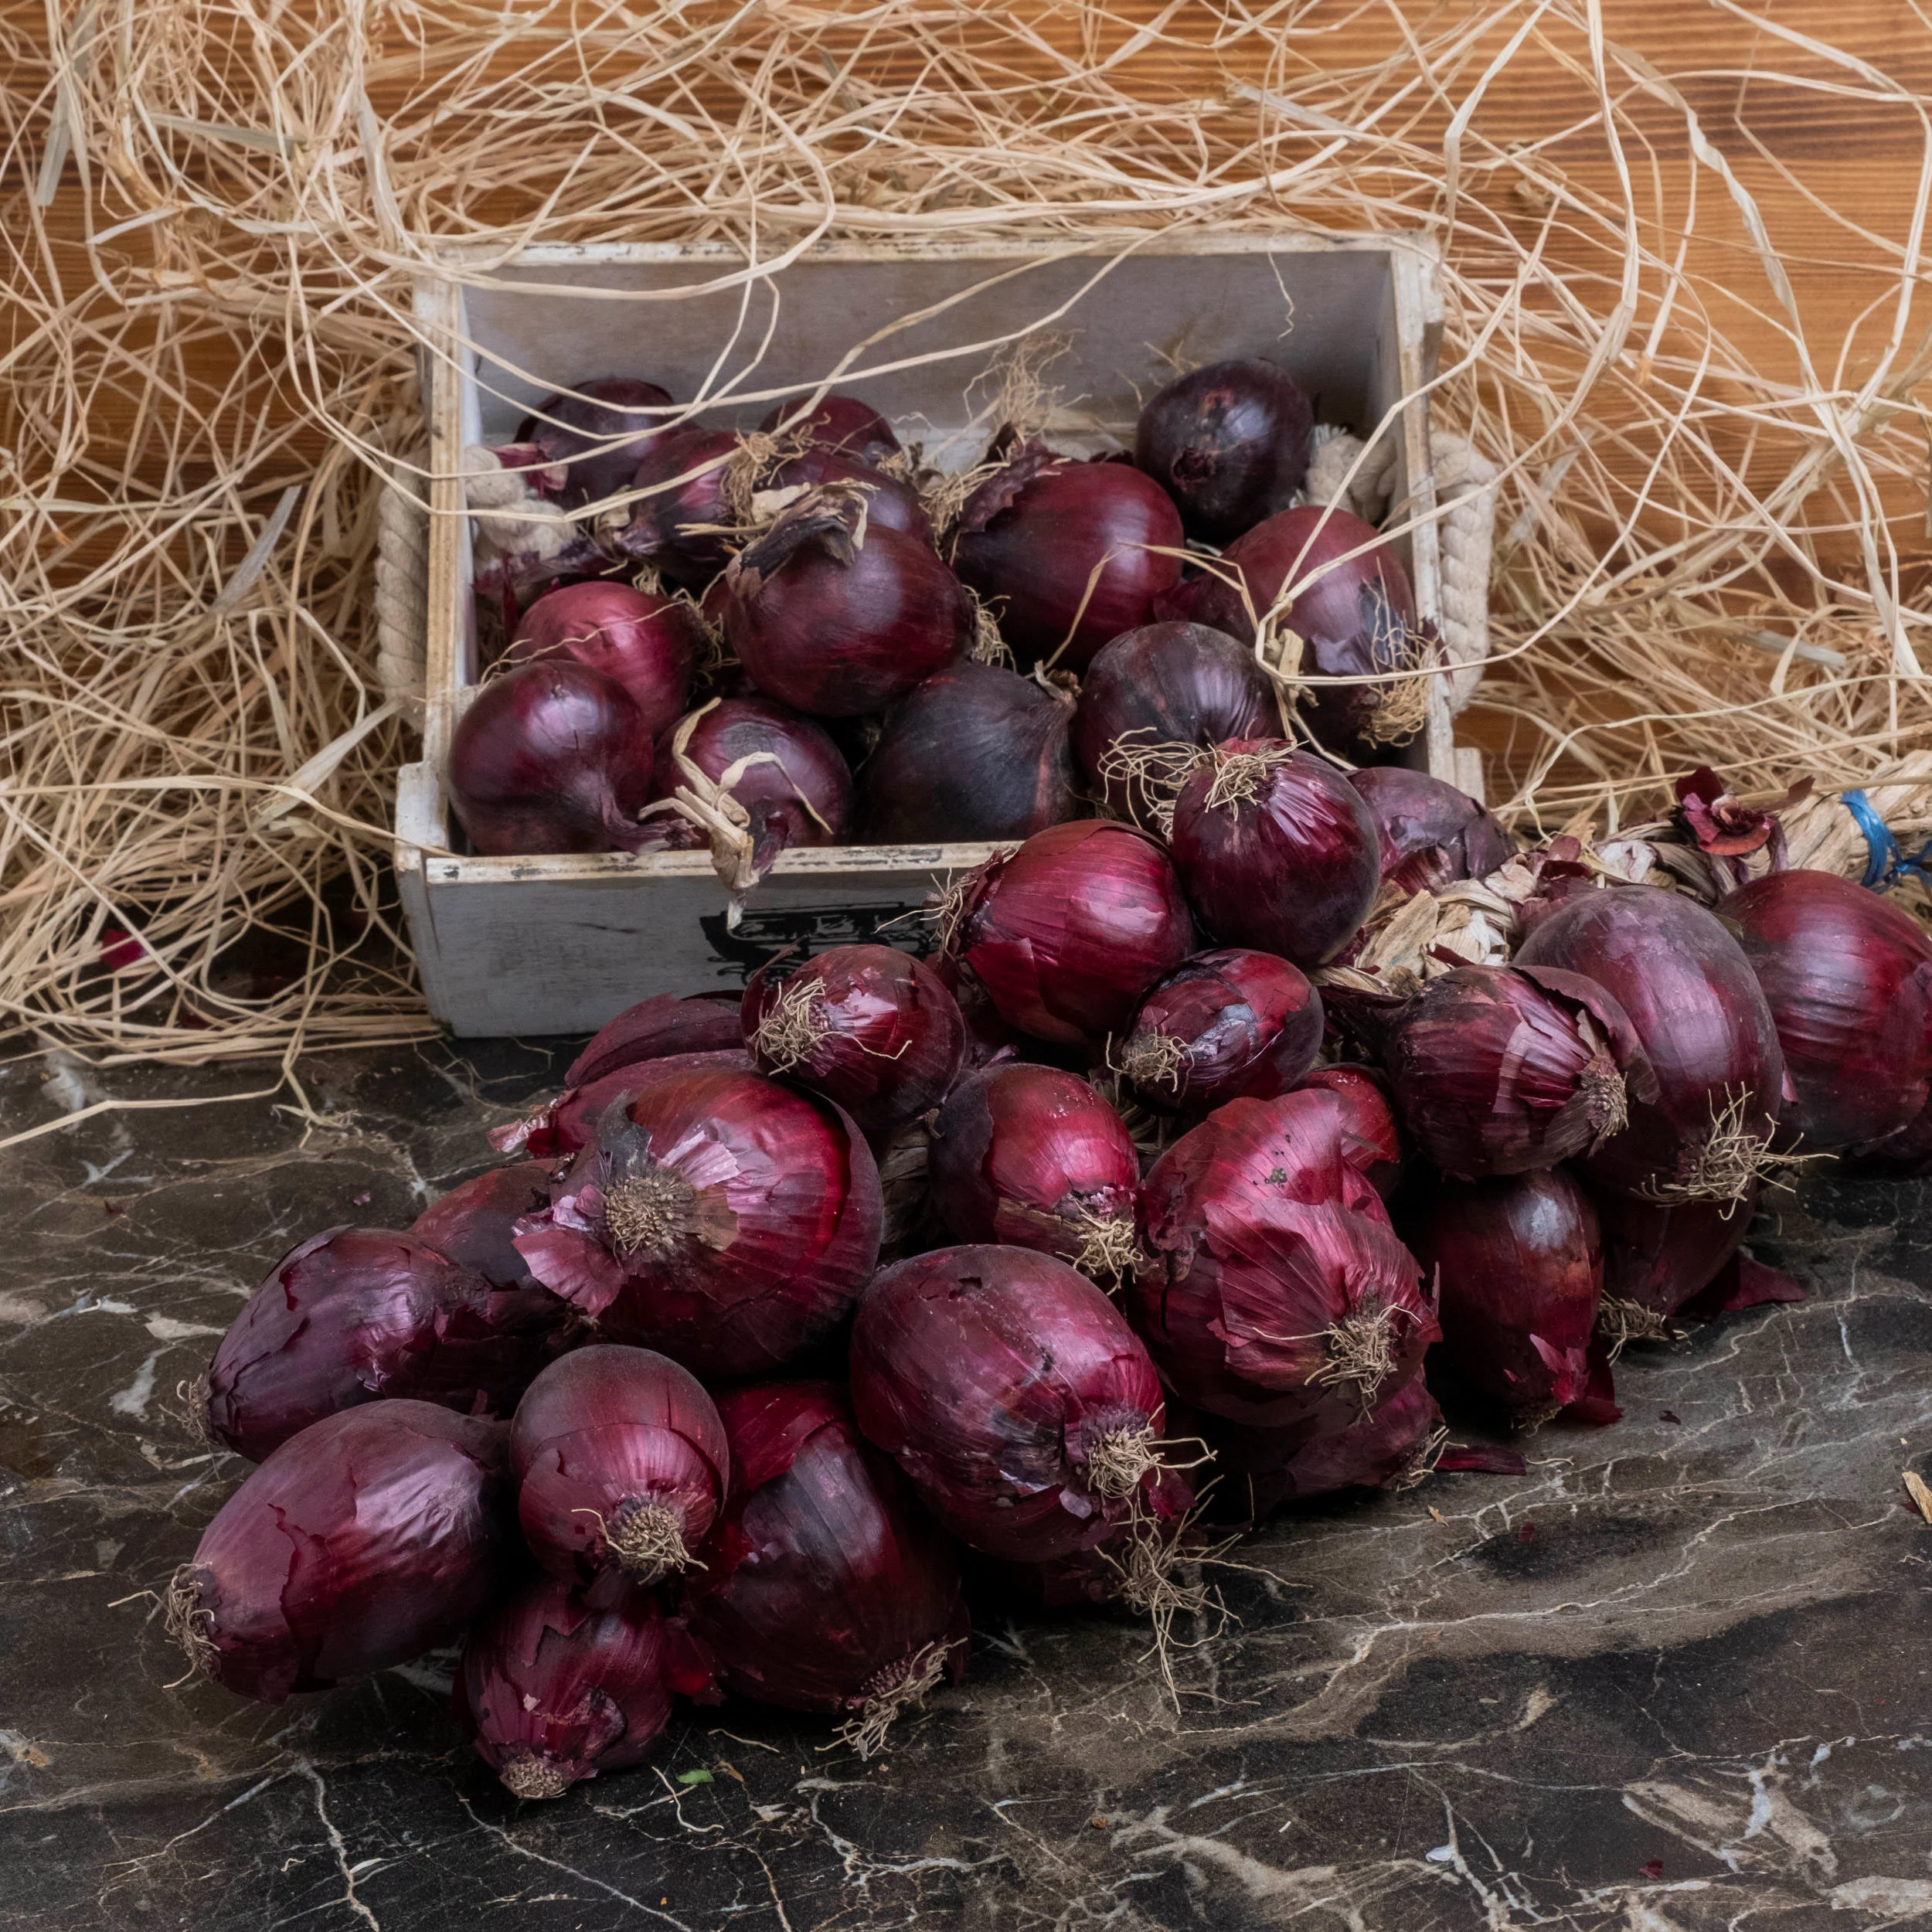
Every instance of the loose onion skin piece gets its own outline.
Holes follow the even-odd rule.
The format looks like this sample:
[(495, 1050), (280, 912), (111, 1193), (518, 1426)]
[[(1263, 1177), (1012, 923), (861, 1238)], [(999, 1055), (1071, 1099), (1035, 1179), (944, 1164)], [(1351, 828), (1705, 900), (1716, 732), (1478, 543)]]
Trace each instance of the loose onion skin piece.
[(860, 1436), (844, 1392), (828, 1383), (760, 1383), (724, 1391), (718, 1403), (730, 1443), (733, 1478), (724, 1513), (688, 1587), (690, 1627), (726, 1690), (787, 1709), (842, 1713), (855, 1720), (852, 1738), (863, 1753), (876, 1747), (897, 1708), (919, 1699), (942, 1675), (963, 1676), (969, 1629), (954, 1545), (919, 1507), (900, 1470)]
[(1484, 879), (1506, 863), (1515, 850), (1515, 842), (1497, 820), (1468, 795), (1426, 773), (1393, 765), (1364, 767), (1349, 774), (1349, 781), (1368, 803), (1379, 828), (1381, 871), (1384, 883), (1405, 893), (1438, 890), (1459, 880)]
[(455, 1637), (507, 1583), (515, 1563), (505, 1457), (507, 1426), (413, 1400), (396, 1399), (330, 1416), (281, 1445), (232, 1495), (203, 1532), (193, 1562), (178, 1571), (167, 1596), (168, 1626), (196, 1666), (236, 1693), (277, 1704), (294, 1692), (332, 1689), (410, 1659)]
[(1145, 1349), (1100, 1288), (1065, 1263), (1022, 1248), (967, 1245), (913, 1257), (880, 1271), (864, 1294), (853, 1331), (851, 1366), (853, 1408), (868, 1440), (895, 1458), (940, 1522), (975, 1549), (1010, 1560), (1042, 1563), (1102, 1543), (1132, 1519), (1137, 1498), (1158, 1484), (1162, 1468), (1154, 1451), (1165, 1420), (1159, 1383)]
[(1184, 785), (1175, 803), (1171, 849), (1188, 896), (1204, 927), (1223, 944), (1275, 954), (1305, 969), (1330, 960), (1360, 927), (1373, 901), (1380, 876), (1377, 828), (1361, 795), (1332, 767), (1278, 739), (1230, 741), (1219, 747)]
[(1313, 1069), (1300, 1083), (1300, 1090), (1321, 1090), (1333, 1094), (1343, 1106), (1343, 1157), (1362, 1173), (1386, 1203), (1400, 1182), (1408, 1151), (1389, 1097), (1386, 1077), (1378, 1070), (1359, 1064), (1342, 1063)]
[(452, 1262), (500, 1288), (535, 1285), (526, 1264), (514, 1247), (515, 1222), (523, 1216), (541, 1211), (549, 1201), (550, 1168), (543, 1162), (529, 1161), (490, 1169), (449, 1191), (420, 1215), (407, 1232), (410, 1240), (437, 1250)]
[(650, 1350), (605, 1343), (581, 1349), (552, 1364), (529, 1385), (512, 1419), (509, 1447), (521, 1526), (527, 1546), (546, 1570), (575, 1585), (589, 1585), (607, 1576), (613, 1582), (648, 1587), (689, 1566), (716, 1519), (729, 1483), (729, 1452), (723, 1424), (713, 1400), (692, 1374), (666, 1357)]
[(931, 969), (902, 951), (878, 944), (835, 947), (774, 977), (770, 966), (760, 968), (747, 986), (739, 1017), (744, 1045), (762, 1073), (803, 1084), (842, 1107), (869, 1137), (886, 1134), (939, 1104), (957, 1077), (964, 1055), (966, 1029), (957, 1002)]
[[(548, 461), (566, 463), (570, 478), (561, 502), (571, 509), (616, 493), (631, 483), (647, 444), (673, 407), (673, 398), (659, 386), (632, 377), (597, 377), (573, 386), (577, 394), (548, 396), (517, 427), (516, 441), (537, 445)], [(643, 412), (665, 411), (665, 417)]]
[(1005, 1243), (1056, 1256), (1095, 1278), (1117, 1279), (1133, 1265), (1138, 1158), (1128, 1129), (1117, 1112), (1086, 1080), (1053, 1068), (1009, 1061), (968, 1074), (953, 1089), (932, 1124), (929, 1171), (931, 1200), (955, 1240), (971, 1243)]
[(535, 1284), (500, 1289), (408, 1236), (338, 1226), (301, 1243), (275, 1264), (222, 1338), (196, 1396), (210, 1439), (258, 1464), (301, 1431), (336, 1413), (388, 1398), (404, 1397), (468, 1413), (509, 1415), (527, 1383), (561, 1344), (569, 1308)]
[(479, 854), (499, 855), (639, 849), (648, 840), (636, 818), (650, 794), (654, 749), (643, 715), (627, 690), (603, 673), (568, 659), (548, 659), (524, 665), (483, 685), (453, 735), (447, 780), (454, 815)]
[(923, 681), (890, 712), (862, 774), (860, 820), (864, 840), (876, 843), (1024, 839), (1049, 826), (1084, 815), (1068, 738), (1074, 707), (1065, 696), (999, 667), (961, 658)]
[(820, 444), (777, 464), (761, 481), (761, 489), (770, 491), (838, 484), (858, 485), (864, 491), (869, 528), (891, 529), (931, 547), (935, 539), (930, 521), (917, 491), (898, 477), (887, 474), (872, 466), (873, 459), (862, 458)]
[(622, 582), (598, 580), (562, 585), (538, 598), (525, 613), (503, 658), (511, 665), (561, 655), (600, 671), (624, 687), (637, 704), (647, 730), (655, 736), (675, 721), (688, 706), (693, 672), (706, 641), (696, 609), (684, 599), (645, 594)]
[(658, 995), (628, 1008), (601, 1028), (572, 1063), (564, 1077), (566, 1087), (582, 1087), (622, 1068), (673, 1054), (735, 1049), (740, 1045), (737, 999), (728, 996)]
[(1271, 1101), (1235, 1100), (1184, 1136), (1155, 1162), (1142, 1186), (1140, 1212), (1144, 1253), (1126, 1304), (1168, 1386), (1195, 1408), (1228, 1420), (1274, 1428), (1308, 1423), (1315, 1433), (1338, 1433), (1413, 1379), (1438, 1330), (1415, 1261), (1396, 1236), (1379, 1196), (1349, 1158), (1351, 1138), (1341, 1102), (1330, 1094), (1304, 1090)]
[(1252, 358), (1209, 364), (1178, 378), (1159, 391), (1143, 408), (1138, 427), (1134, 459), (1138, 468), (1156, 480), (1176, 503), (1188, 534), (1217, 544), (1228, 542), (1267, 515), (1286, 508), (1306, 477), (1314, 412), (1309, 396), (1292, 378), (1270, 362)]
[(658, 1349), (706, 1378), (750, 1377), (784, 1366), (825, 1338), (846, 1315), (876, 1261), (883, 1205), (874, 1159), (855, 1126), (835, 1107), (753, 1075), (702, 1070), (658, 1075), (600, 1120), (595, 1145), (576, 1156), (546, 1214), (532, 1218), (516, 1241), (537, 1279), (594, 1318), (607, 1338)]
[(1320, 995), (1297, 967), (1274, 955), (1240, 948), (1220, 948), (1194, 955), (1158, 981), (1143, 1002), (1114, 1063), (1144, 1102), (1161, 1111), (1209, 1110), (1233, 1098), (1272, 1099), (1294, 1088), (1309, 1070), (1321, 1044), (1324, 1022)]
[(1604, 988), (1622, 1008), (1659, 1082), (1656, 1102), (1638, 1100), (1629, 1107), (1629, 1126), (1585, 1159), (1582, 1169), (1594, 1185), (1665, 1199), (1738, 1199), (1760, 1168), (1781, 1106), (1784, 1061), (1769, 1007), (1741, 947), (1713, 913), (1682, 896), (1641, 886), (1589, 891), (1566, 900), (1541, 920), (1515, 955), (1518, 967), (1550, 967), (1581, 974)]
[(1883, 1138), (1905, 1128), (1925, 1109), (1932, 1080), (1932, 944), (1914, 920), (1879, 896), (1849, 879), (1816, 870), (1796, 869), (1767, 874), (1733, 893), (1717, 909), (1719, 916), (1737, 935), (1770, 1007), (1794, 1095), (1780, 1113), (1780, 1126), (1812, 1153)]
[(1598, 1316), (1603, 1270), (1598, 1222), (1590, 1200), (1567, 1170), (1560, 1168), (1473, 1182), (1438, 1179), (1420, 1188), (1412, 1205), (1404, 1201), (1404, 1231), (1424, 1270), (1437, 1271), (1443, 1354), (1470, 1384), (1502, 1405), (1519, 1425), (1533, 1426), (1587, 1395), (1590, 1380), (1587, 1349)]
[(1013, 854), (997, 855), (954, 890), (956, 913), (945, 952), (984, 987), (1004, 1021), (1036, 1038), (1072, 1046), (1094, 1043), (1127, 1026), (1148, 986), (1195, 950), (1195, 930), (1173, 867), (1158, 842), (1135, 830), (1104, 821), (1080, 821), (1050, 828), (1026, 840)]
[(478, 1753), (513, 1795), (525, 1801), (556, 1798), (577, 1782), (646, 1761), (668, 1721), (675, 1692), (702, 1698), (710, 1685), (709, 1668), (679, 1623), (638, 1592), (614, 1607), (594, 1609), (568, 1583), (546, 1576), (526, 1583), (476, 1628), (465, 1645), (453, 1697), (455, 1716)]
[(776, 405), (759, 425), (761, 433), (802, 433), (810, 437), (812, 446), (837, 452), (869, 466), (901, 452), (901, 444), (888, 422), (871, 406), (856, 398), (834, 393), (825, 397), (801, 417), (797, 401)]
[(1158, 483), (1122, 463), (1080, 464), (1032, 444), (982, 484), (964, 503), (954, 539), (953, 562), (961, 580), (995, 606), (1002, 635), (1022, 660), (1053, 660), (1059, 668), (1081, 672), (1108, 641), (1151, 619), (1155, 600), (1179, 582), (1183, 532), (1179, 514)]

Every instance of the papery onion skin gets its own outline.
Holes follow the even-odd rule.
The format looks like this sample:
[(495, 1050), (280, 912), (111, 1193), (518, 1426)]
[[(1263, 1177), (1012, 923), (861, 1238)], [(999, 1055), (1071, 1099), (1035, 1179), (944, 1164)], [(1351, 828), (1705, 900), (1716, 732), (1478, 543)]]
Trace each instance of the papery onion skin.
[(931, 969), (906, 954), (880, 944), (834, 947), (783, 973), (762, 968), (749, 984), (741, 1005), (740, 1025), (746, 1047), (762, 1073), (809, 1087), (842, 1107), (869, 1137), (887, 1134), (940, 1104), (958, 1073), (965, 1049), (965, 1024), (956, 1001)]
[(1443, 1354), (1469, 1384), (1501, 1404), (1519, 1423), (1533, 1426), (1585, 1395), (1589, 1386), (1588, 1347), (1599, 1312), (1603, 1272), (1599, 1224), (1590, 1198), (1567, 1169), (1558, 1168), (1475, 1182), (1436, 1179), (1403, 1201), (1403, 1230), (1423, 1269), (1437, 1273)]
[(999, 667), (961, 658), (923, 681), (891, 710), (862, 774), (860, 821), (864, 839), (876, 843), (1025, 839), (1041, 829), (1084, 815), (1068, 737), (1073, 706), (1064, 696)]
[(1074, 752), (1082, 769), (1114, 815), (1155, 831), (1167, 798), (1161, 788), (1113, 769), (1107, 756), (1117, 746), (1130, 753), (1168, 746), (1210, 747), (1229, 740), (1263, 738), (1281, 728), (1281, 715), (1271, 687), (1250, 649), (1225, 633), (1196, 623), (1158, 622), (1125, 631), (1100, 648), (1083, 679), (1071, 736)]
[(1003, 1243), (1053, 1255), (1093, 1273), (1117, 1273), (1131, 1260), (1139, 1168), (1134, 1144), (1118, 1114), (1087, 1080), (1057, 1069), (1009, 1061), (968, 1074), (954, 1088), (933, 1124), (929, 1170), (931, 1200), (955, 1240), (971, 1243)]
[(1409, 1151), (1388, 1094), (1386, 1077), (1378, 1070), (1359, 1064), (1342, 1063), (1313, 1069), (1300, 1083), (1300, 1090), (1319, 1090), (1332, 1093), (1342, 1104), (1344, 1117), (1343, 1156), (1364, 1175), (1386, 1202), (1391, 1199), (1400, 1182)]
[(1148, 987), (1195, 950), (1195, 930), (1173, 866), (1157, 842), (1131, 828), (1105, 821), (1080, 821), (1050, 828), (1026, 840), (1014, 854), (997, 855), (960, 887), (960, 917), (951, 952), (987, 992), (1004, 1020), (1031, 1036), (1072, 1046), (1094, 1043), (1126, 1028)]
[(649, 797), (654, 750), (643, 715), (628, 692), (605, 675), (566, 658), (527, 664), (485, 683), (464, 713), (453, 735), (447, 780), (452, 809), (476, 851), (487, 856), (637, 849), (645, 842), (636, 815)]
[(535, 1285), (512, 1240), (515, 1221), (548, 1205), (551, 1168), (542, 1161), (528, 1161), (491, 1169), (460, 1184), (434, 1202), (406, 1230), (410, 1239), (437, 1250), (459, 1267), (473, 1272), (498, 1287)]
[(1507, 862), (1515, 850), (1515, 842), (1495, 818), (1468, 795), (1426, 773), (1391, 765), (1366, 767), (1349, 774), (1349, 781), (1369, 804), (1378, 827), (1383, 883), (1402, 892), (1434, 891), (1463, 879), (1483, 879)]
[(1342, 1103), (1332, 1094), (1305, 1089), (1270, 1101), (1233, 1100), (1182, 1138), (1156, 1162), (1142, 1186), (1140, 1210), (1144, 1260), (1130, 1288), (1128, 1310), (1170, 1387), (1197, 1410), (1232, 1421), (1275, 1428), (1312, 1421), (1318, 1433), (1348, 1428), (1372, 1404), (1386, 1400), (1417, 1374), (1437, 1327), (1415, 1261), (1396, 1236), (1379, 1196), (1349, 1156), (1350, 1137)]
[(454, 1638), (507, 1583), (515, 1562), (505, 1455), (507, 1425), (408, 1400), (387, 1400), (329, 1417), (282, 1444), (221, 1507), (168, 1592), (169, 1625), (196, 1664), (230, 1690), (274, 1704), (294, 1692), (327, 1689), (406, 1661)]
[(1314, 412), (1310, 398), (1293, 378), (1269, 361), (1250, 359), (1212, 363), (1179, 377), (1156, 393), (1143, 408), (1137, 430), (1134, 457), (1136, 466), (1160, 483), (1178, 505), (1188, 534), (1216, 543), (1226, 543), (1260, 519), (1287, 507), (1307, 476)]
[(818, 444), (778, 464), (761, 480), (760, 488), (768, 491), (817, 487), (827, 484), (857, 485), (865, 492), (869, 528), (890, 529), (932, 546), (935, 538), (930, 520), (917, 491), (906, 482), (872, 467), (872, 459), (864, 459), (829, 446)]
[(562, 655), (601, 672), (623, 686), (636, 702), (647, 730), (655, 736), (676, 719), (688, 706), (695, 665), (705, 645), (703, 628), (694, 607), (682, 599), (644, 593), (621, 581), (597, 580), (566, 584), (546, 592), (526, 611), (503, 659), (513, 665)]
[(335, 1413), (388, 1398), (405, 1397), (468, 1413), (509, 1415), (525, 1387), (557, 1347), (570, 1310), (535, 1285), (501, 1289), (406, 1235), (339, 1226), (308, 1239), (277, 1261), (222, 1338), (196, 1395), (211, 1439), (257, 1463), (299, 1433)]
[(574, 1087), (585, 1086), (628, 1065), (660, 1059), (672, 1054), (735, 1049), (740, 1045), (737, 999), (730, 996), (699, 995), (685, 996), (657, 995), (624, 1009), (595, 1035), (565, 1073), (565, 1084)]
[(719, 1404), (730, 1444), (733, 1480), (724, 1514), (689, 1586), (690, 1627), (729, 1691), (787, 1709), (863, 1715), (906, 1678), (940, 1659), (955, 1682), (964, 1675), (969, 1626), (954, 1545), (919, 1506), (900, 1471), (859, 1434), (844, 1392), (828, 1383), (745, 1386), (724, 1392)]
[(681, 1625), (640, 1592), (613, 1607), (592, 1609), (569, 1583), (547, 1576), (527, 1583), (477, 1626), (465, 1645), (453, 1699), (456, 1716), (479, 1754), (515, 1796), (524, 1799), (555, 1798), (577, 1782), (646, 1761), (669, 1720), (675, 1692), (701, 1696), (709, 1685), (709, 1671)]
[(809, 436), (813, 446), (842, 453), (869, 466), (900, 452), (901, 444), (888, 422), (869, 406), (856, 398), (835, 393), (825, 396), (801, 417), (798, 401), (776, 405), (758, 426), (763, 433), (801, 433)]
[(1780, 1113), (1780, 1127), (1809, 1153), (1881, 1139), (1905, 1128), (1926, 1107), (1932, 1074), (1932, 945), (1917, 923), (1896, 906), (1852, 880), (1821, 871), (1797, 869), (1770, 873), (1745, 885), (1719, 905), (1718, 917), (1737, 935), (1770, 1006), (1794, 1094)]
[(1158, 1483), (1160, 1466), (1150, 1457), (1130, 1486), (1116, 1485), (1105, 1470), (1110, 1444), (1123, 1440), (1149, 1447), (1164, 1432), (1160, 1383), (1144, 1347), (1100, 1289), (1064, 1262), (1020, 1248), (969, 1245), (940, 1250), (883, 1269), (864, 1293), (853, 1330), (851, 1365), (853, 1407), (867, 1439), (894, 1457), (940, 1522), (974, 1548), (1012, 1561), (1045, 1562), (1104, 1542), (1132, 1515), (1134, 1497)]
[(1630, 1099), (1656, 1097), (1655, 1079), (1622, 1008), (1599, 986), (1580, 975), (1552, 968), (1472, 966), (1450, 969), (1375, 1025), (1402, 1124), (1420, 1152), (1445, 1174), (1467, 1179), (1550, 1167), (1594, 1148), (1624, 1124)]
[(648, 1349), (603, 1343), (579, 1349), (546, 1368), (527, 1389), (512, 1420), (509, 1446), (521, 1528), (531, 1553), (553, 1574), (586, 1586), (603, 1576), (648, 1586), (689, 1564), (713, 1526), (728, 1485), (730, 1461), (723, 1427), (713, 1401), (694, 1376), (668, 1358)]
[(1223, 944), (1274, 953), (1306, 969), (1332, 958), (1359, 927), (1373, 902), (1379, 878), (1378, 832), (1372, 815), (1360, 796), (1333, 767), (1279, 740), (1230, 740), (1186, 781), (1175, 803), (1171, 848), (1190, 902), (1205, 929)]
[(595, 1145), (577, 1155), (546, 1215), (533, 1218), (516, 1242), (538, 1280), (595, 1318), (606, 1338), (658, 1349), (706, 1378), (750, 1377), (783, 1366), (825, 1338), (845, 1317), (876, 1262), (883, 1205), (874, 1159), (854, 1124), (835, 1107), (751, 1074), (696, 1071), (654, 1078), (600, 1121)]
[(1151, 618), (1155, 600), (1179, 583), (1183, 532), (1179, 514), (1158, 483), (1123, 464), (1085, 464), (1058, 457), (1033, 445), (976, 489), (961, 510), (952, 558), (961, 580), (995, 607), (1002, 635), (1022, 660), (1053, 660), (1060, 668), (1082, 671), (1108, 641)]
[(1582, 1168), (1594, 1183), (1638, 1194), (1666, 1190), (1705, 1198), (1736, 1198), (1753, 1171), (1749, 1148), (1735, 1160), (1713, 1158), (1715, 1124), (1729, 1112), (1736, 1133), (1750, 1144), (1769, 1141), (1781, 1107), (1784, 1063), (1770, 1012), (1742, 947), (1713, 913), (1682, 896), (1638, 885), (1590, 891), (1565, 900), (1539, 923), (1515, 955), (1517, 966), (1549, 966), (1581, 974), (1603, 987), (1622, 1007), (1660, 1084), (1656, 1102), (1633, 1101), (1628, 1127), (1587, 1158)]
[(517, 427), (516, 441), (535, 444), (549, 461), (568, 464), (570, 481), (561, 501), (572, 509), (624, 489), (635, 473), (646, 444), (673, 409), (673, 398), (659, 386), (634, 378), (607, 376), (573, 385), (577, 395), (549, 395)]
[(731, 559), (736, 546), (729, 532), (743, 523), (749, 509), (747, 463), (740, 437), (730, 431), (692, 426), (663, 431), (653, 439), (629, 481), (630, 488), (651, 492), (628, 505), (628, 521), (607, 530), (604, 539), (617, 556), (650, 566), (675, 583), (696, 590), (709, 583)]
[(1115, 1062), (1144, 1102), (1161, 1111), (1210, 1109), (1238, 1097), (1270, 1100), (1293, 1089), (1311, 1069), (1321, 1042), (1324, 1021), (1321, 996), (1299, 968), (1274, 955), (1241, 948), (1219, 948), (1194, 955), (1159, 981), (1145, 998)]
[(750, 1073), (756, 1070), (741, 1044), (727, 1049), (668, 1054), (645, 1060), (622, 1064), (580, 1087), (569, 1087), (523, 1117), (490, 1130), (489, 1140), (498, 1152), (554, 1162), (593, 1145), (598, 1123), (615, 1101), (631, 1096), (655, 1080), (698, 1072)]
[(1621, 1303), (1664, 1318), (1675, 1314), (1710, 1286), (1743, 1244), (1752, 1221), (1752, 1203), (1655, 1202), (1603, 1189), (1590, 1192), (1598, 1218), (1604, 1268), (1603, 1307), (1611, 1311)]

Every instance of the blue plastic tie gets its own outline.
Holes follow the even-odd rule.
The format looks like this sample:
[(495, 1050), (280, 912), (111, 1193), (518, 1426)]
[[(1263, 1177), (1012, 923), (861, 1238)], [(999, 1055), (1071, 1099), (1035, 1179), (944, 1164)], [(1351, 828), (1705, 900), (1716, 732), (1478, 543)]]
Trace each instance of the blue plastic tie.
[(1932, 840), (1928, 840), (1915, 855), (1906, 857), (1893, 832), (1877, 813), (1863, 790), (1849, 790), (1841, 794), (1842, 800), (1865, 838), (1868, 849), (1868, 864), (1861, 883), (1866, 888), (1883, 890), (1910, 873), (1932, 879)]

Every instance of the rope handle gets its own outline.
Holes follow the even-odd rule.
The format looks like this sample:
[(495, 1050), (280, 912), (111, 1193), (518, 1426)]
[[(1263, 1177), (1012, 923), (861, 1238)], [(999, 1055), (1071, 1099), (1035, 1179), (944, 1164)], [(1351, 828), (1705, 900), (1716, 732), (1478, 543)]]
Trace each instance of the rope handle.
[(403, 461), (394, 464), (379, 493), (375, 579), (378, 681), (386, 696), (396, 701), (403, 716), (420, 732), (426, 697), (429, 512), (418, 492), (417, 478)]

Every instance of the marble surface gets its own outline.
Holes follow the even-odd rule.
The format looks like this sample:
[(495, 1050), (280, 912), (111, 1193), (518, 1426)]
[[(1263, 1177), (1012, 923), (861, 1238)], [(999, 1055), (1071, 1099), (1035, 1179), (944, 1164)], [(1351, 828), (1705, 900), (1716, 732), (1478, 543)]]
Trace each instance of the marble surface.
[(678, 1723), (655, 1765), (519, 1808), (471, 1756), (445, 1715), (447, 1657), (272, 1711), (179, 1675), (152, 1598), (243, 1469), (183, 1433), (176, 1393), (274, 1255), (327, 1223), (406, 1223), (432, 1193), (488, 1162), (484, 1130), (553, 1078), (545, 1053), (505, 1043), (464, 1055), (390, 1051), (304, 1064), (317, 1127), (245, 1093), (250, 1075), (87, 1070), (44, 1056), (0, 1069), (0, 1133), (108, 1097), (212, 1100), (193, 1111), (111, 1111), (0, 1155), (0, 1927), (409, 1932), (497, 1925), (560, 1932), (646, 1927), (1249, 1928), (1811, 1928), (1932, 1923), (1932, 1529), (1906, 1506), (1900, 1471), (1932, 1469), (1932, 1189), (1811, 1179), (1764, 1250), (1806, 1283), (1811, 1301), (1728, 1318), (1675, 1347), (1635, 1350), (1618, 1372), (1626, 1421), (1604, 1432), (1555, 1427), (1530, 1439), (1525, 1477), (1440, 1476), (1404, 1495), (1315, 1507), (1253, 1539), (1223, 1584), (1230, 1614), (1176, 1660), (1181, 1710), (1165, 1702), (1140, 1628), (1104, 1616), (983, 1626), (967, 1686), (940, 1697), (881, 1764), (864, 1767), (812, 1725), (736, 1706)]

